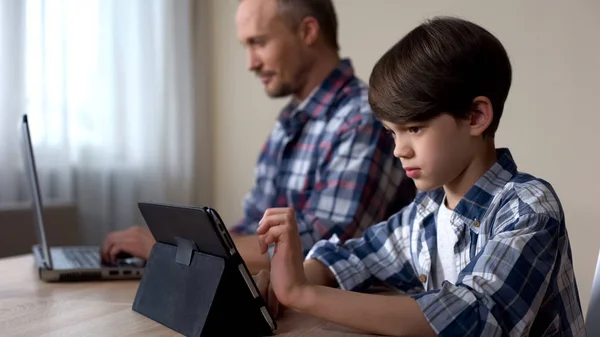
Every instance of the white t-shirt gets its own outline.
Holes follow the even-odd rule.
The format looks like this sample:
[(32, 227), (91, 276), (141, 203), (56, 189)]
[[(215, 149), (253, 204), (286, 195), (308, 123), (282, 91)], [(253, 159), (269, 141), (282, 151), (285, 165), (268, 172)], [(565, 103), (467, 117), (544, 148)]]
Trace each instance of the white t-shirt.
[(452, 283), (456, 283), (458, 274), (454, 256), (454, 248), (458, 240), (458, 239), (451, 225), (450, 219), (453, 212), (445, 206), (446, 199), (444, 199), (436, 215), (437, 241), (437, 254), (433, 258), (436, 263), (432, 265), (431, 276), (431, 281), (428, 285), (429, 290), (440, 289), (444, 280), (446, 280)]

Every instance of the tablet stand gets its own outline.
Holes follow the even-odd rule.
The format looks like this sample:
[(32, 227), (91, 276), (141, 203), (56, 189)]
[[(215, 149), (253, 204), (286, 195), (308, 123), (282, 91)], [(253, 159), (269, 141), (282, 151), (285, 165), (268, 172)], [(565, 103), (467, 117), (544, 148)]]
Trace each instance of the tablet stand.
[(237, 268), (224, 258), (199, 252), (194, 242), (176, 237), (177, 246), (158, 242), (154, 245), (148, 260), (131, 309), (186, 336), (255, 336), (272, 335), (271, 330), (256, 305), (256, 296), (250, 292)]

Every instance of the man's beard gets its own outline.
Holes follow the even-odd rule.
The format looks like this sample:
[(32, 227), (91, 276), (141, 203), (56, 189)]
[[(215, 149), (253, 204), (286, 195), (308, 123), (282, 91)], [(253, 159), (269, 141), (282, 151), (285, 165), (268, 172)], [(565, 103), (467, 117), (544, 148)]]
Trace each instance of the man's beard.
[(293, 86), (290, 84), (286, 83), (282, 83), (272, 91), (267, 91), (267, 95), (271, 98), (281, 98), (286, 97), (292, 94), (293, 94)]

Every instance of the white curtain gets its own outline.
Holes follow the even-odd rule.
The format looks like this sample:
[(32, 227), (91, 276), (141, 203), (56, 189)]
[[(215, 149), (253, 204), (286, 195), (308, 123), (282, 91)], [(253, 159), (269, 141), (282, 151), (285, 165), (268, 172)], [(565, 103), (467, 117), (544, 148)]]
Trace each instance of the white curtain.
[(142, 223), (136, 203), (142, 200), (189, 204), (197, 199), (197, 175), (195, 144), (203, 143), (196, 133), (196, 127), (204, 117), (197, 101), (197, 64), (194, 58), (193, 0), (1, 0), (0, 9), (0, 203), (27, 202), (31, 199), (23, 169), (18, 123), (23, 113), (28, 113), (44, 202), (71, 202), (78, 206), (84, 243), (98, 243), (108, 231)]

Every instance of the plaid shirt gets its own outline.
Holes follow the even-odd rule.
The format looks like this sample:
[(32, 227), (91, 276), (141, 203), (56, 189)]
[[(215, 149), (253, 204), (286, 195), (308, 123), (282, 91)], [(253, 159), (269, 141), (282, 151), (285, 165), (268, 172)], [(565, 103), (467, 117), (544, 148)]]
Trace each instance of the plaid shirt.
[(388, 206), (406, 194), (404, 205), (408, 205), (414, 196), (414, 187), (398, 188), (406, 179), (400, 161), (393, 157), (394, 142), (384, 131), (382, 124), (375, 119), (368, 103), (367, 86), (355, 76), (350, 60), (342, 60), (338, 66), (302, 103), (290, 102), (280, 114), (275, 126), (261, 152), (255, 171), (255, 185), (243, 201), (244, 217), (231, 231), (235, 233), (254, 234), (258, 224), (267, 208), (278, 207), (294, 207), (305, 254), (319, 239), (326, 239), (335, 234), (343, 240), (361, 235), (364, 229), (372, 224), (385, 219)]
[(442, 288), (426, 292), (436, 251), (436, 213), (444, 197), (443, 189), (419, 194), (412, 204), (384, 222), (369, 228), (362, 238), (350, 240), (342, 245), (327, 240), (316, 244), (307, 257), (319, 260), (328, 266), (343, 289), (358, 291), (364, 290), (372, 284), (382, 282), (409, 294), (415, 298), (435, 332), (443, 336), (585, 336), (585, 329), (573, 267), (571, 251), (561, 205), (553, 189), (547, 182), (519, 172), (508, 149), (498, 150), (498, 162), (473, 186), (455, 208), (451, 217), (451, 225), (459, 239), (453, 252), (458, 274), (456, 282), (444, 281)]

